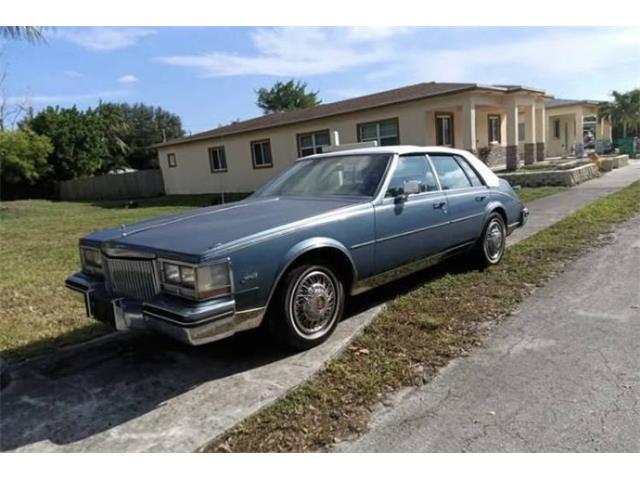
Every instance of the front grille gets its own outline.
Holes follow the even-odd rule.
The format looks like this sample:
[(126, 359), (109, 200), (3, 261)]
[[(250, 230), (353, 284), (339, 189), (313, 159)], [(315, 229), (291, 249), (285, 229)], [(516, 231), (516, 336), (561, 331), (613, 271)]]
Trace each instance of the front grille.
[(112, 294), (126, 297), (138, 300), (149, 300), (159, 293), (160, 288), (155, 269), (154, 261), (150, 260), (137, 260), (112, 258), (106, 257), (104, 260), (107, 287)]

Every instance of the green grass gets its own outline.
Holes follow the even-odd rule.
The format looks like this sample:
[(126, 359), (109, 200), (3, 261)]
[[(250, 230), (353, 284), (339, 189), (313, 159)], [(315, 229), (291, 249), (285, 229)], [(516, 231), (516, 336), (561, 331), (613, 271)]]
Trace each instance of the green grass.
[(523, 203), (527, 204), (527, 203), (549, 195), (559, 193), (568, 189), (567, 187), (555, 186), (546, 186), (542, 187), (524, 187), (516, 191), (516, 192)]
[(171, 196), (137, 200), (138, 208), (124, 208), (126, 201), (109, 201), (90, 203), (53, 202), (44, 200), (32, 200), (5, 202), (0, 203), (0, 256), (2, 263), (0, 270), (0, 350), (5, 358), (14, 359), (39, 353), (48, 348), (80, 341), (105, 333), (107, 327), (86, 318), (80, 302), (64, 286), (65, 277), (79, 269), (78, 239), (93, 230), (172, 213), (210, 204), (214, 195), (191, 195), (187, 196)]
[(626, 188), (597, 201), (509, 249), (501, 265), (482, 271), (467, 270), (463, 260), (442, 265), (433, 269), (422, 286), (395, 299), (338, 358), (332, 361), (315, 377), (272, 405), (244, 421), (212, 442), (205, 450), (217, 452), (240, 451), (309, 451), (326, 449), (337, 439), (360, 433), (365, 427), (375, 404), (391, 392), (427, 381), (452, 358), (466, 354), (469, 349), (481, 344), (486, 321), (498, 321), (516, 309), (524, 297), (562, 269), (565, 263), (586, 250), (617, 224), (640, 212), (640, 181)]

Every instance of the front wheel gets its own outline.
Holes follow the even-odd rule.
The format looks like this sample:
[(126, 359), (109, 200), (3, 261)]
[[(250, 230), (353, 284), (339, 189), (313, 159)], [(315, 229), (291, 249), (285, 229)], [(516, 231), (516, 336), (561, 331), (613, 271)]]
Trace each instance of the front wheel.
[(343, 313), (345, 296), (343, 283), (330, 266), (307, 264), (294, 268), (285, 275), (277, 300), (277, 308), (272, 309), (272, 316), (269, 320), (271, 333), (281, 343), (288, 347), (298, 350), (306, 350), (324, 342), (333, 332)]
[(492, 213), (489, 217), (486, 223), (481, 236), (479, 239), (474, 252), (477, 260), (481, 267), (486, 267), (498, 264), (502, 260), (506, 247), (506, 230), (505, 223), (502, 216), (497, 213)]

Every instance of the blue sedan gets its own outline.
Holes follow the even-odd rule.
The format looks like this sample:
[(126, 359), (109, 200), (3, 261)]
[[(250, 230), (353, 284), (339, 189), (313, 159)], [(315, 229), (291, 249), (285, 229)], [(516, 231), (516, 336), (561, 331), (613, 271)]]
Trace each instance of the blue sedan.
[(504, 255), (507, 235), (526, 223), (528, 212), (511, 187), (468, 151), (436, 147), (395, 146), (340, 151), (304, 157), (293, 164), (244, 201), (202, 209), (92, 233), (79, 240), (82, 270), (68, 278), (65, 285), (82, 296), (87, 315), (121, 330), (151, 328), (192, 345), (206, 344), (244, 330), (263, 327), (274, 339), (293, 349), (307, 349), (327, 340), (342, 317), (346, 296), (360, 293), (433, 264), (454, 254), (469, 254), (477, 265), (484, 267), (498, 264)]

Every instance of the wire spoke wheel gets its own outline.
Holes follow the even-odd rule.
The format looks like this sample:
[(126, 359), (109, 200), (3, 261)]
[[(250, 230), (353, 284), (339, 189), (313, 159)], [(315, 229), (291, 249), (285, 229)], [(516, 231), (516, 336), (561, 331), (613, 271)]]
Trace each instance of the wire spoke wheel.
[(295, 283), (289, 301), (289, 313), (295, 330), (301, 337), (311, 340), (322, 336), (332, 327), (337, 318), (339, 297), (342, 293), (339, 289), (337, 280), (330, 271), (313, 268), (303, 273)]

